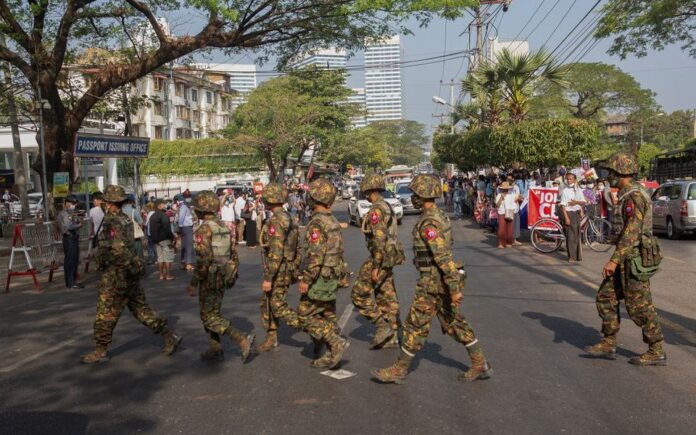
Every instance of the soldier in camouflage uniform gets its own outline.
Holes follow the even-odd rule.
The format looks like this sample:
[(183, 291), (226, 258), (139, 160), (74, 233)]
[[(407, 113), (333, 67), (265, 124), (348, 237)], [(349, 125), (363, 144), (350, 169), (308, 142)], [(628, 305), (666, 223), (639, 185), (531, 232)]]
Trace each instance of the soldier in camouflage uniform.
[(95, 259), (98, 270), (103, 272), (100, 280), (96, 319), (94, 325), (95, 350), (83, 356), (81, 362), (87, 364), (108, 361), (107, 348), (112, 340), (113, 331), (126, 305), (136, 318), (155, 333), (163, 336), (165, 340), (164, 353), (169, 356), (174, 353), (180, 343), (182, 338), (168, 328), (166, 319), (157, 314), (147, 303), (140, 280), (145, 275), (145, 268), (140, 257), (135, 253), (133, 224), (132, 220), (120, 210), (126, 199), (125, 191), (121, 186), (109, 185), (105, 190), (104, 199), (107, 204), (107, 210), (97, 240)]
[(398, 360), (391, 366), (383, 369), (372, 370), (374, 375), (379, 381), (386, 383), (401, 383), (407, 376), (413, 357), (424, 345), (430, 330), (432, 319), (437, 315), (443, 332), (465, 345), (472, 362), (470, 369), (459, 376), (459, 380), (468, 381), (489, 378), (493, 372), (486, 359), (472, 329), (464, 317), (459, 311), (459, 306), (462, 299), (463, 275), (453, 259), (451, 247), (452, 241), (450, 221), (444, 212), (436, 206), (435, 199), (441, 196), (441, 187), (438, 177), (422, 174), (416, 176), (410, 184), (414, 206), (422, 209), (422, 217), (413, 229), (414, 264), (420, 273), (414, 300), (403, 328), (403, 342)]
[(652, 213), (650, 197), (642, 185), (636, 182), (633, 177), (639, 170), (637, 159), (633, 155), (626, 153), (617, 153), (609, 158), (602, 167), (610, 171), (609, 180), (612, 187), (619, 187), (618, 203), (615, 207), (612, 229), (616, 248), (611, 258), (604, 267), (603, 273), (604, 279), (598, 291), (596, 299), (597, 310), (602, 321), (602, 331), (603, 339), (595, 345), (586, 347), (585, 351), (594, 356), (615, 359), (616, 353), (617, 336), (620, 326), (619, 303), (623, 298), (629, 315), (635, 324), (642, 328), (643, 341), (649, 345), (648, 351), (637, 357), (631, 358), (629, 362), (636, 365), (666, 365), (666, 354), (663, 349), (664, 340), (658, 316), (652, 301), (649, 279), (642, 280), (632, 274), (631, 261), (640, 256), (641, 243), (645, 236), (652, 238)]
[(337, 192), (332, 183), (326, 179), (322, 178), (310, 182), (308, 203), (313, 210), (312, 216), (307, 226), (306, 239), (306, 251), (304, 261), (304, 268), (299, 286), (301, 296), (298, 312), (302, 326), (316, 342), (325, 343), (329, 349), (323, 356), (312, 361), (312, 366), (320, 368), (334, 368), (338, 366), (345, 351), (349, 345), (349, 340), (340, 337), (335, 315), (336, 309), (336, 296), (339, 288), (347, 286), (349, 274), (343, 255), (344, 250), (340, 224), (332, 214), (330, 209)]
[(197, 287), (199, 291), (199, 299), (200, 315), (204, 328), (208, 334), (210, 347), (200, 355), (203, 360), (224, 360), (224, 355), (221, 344), (221, 335), (227, 335), (240, 346), (242, 353), (242, 363), (246, 362), (250, 353), (255, 338), (253, 334), (245, 334), (230, 325), (230, 321), (221, 316), (220, 311), (225, 289), (232, 286), (236, 279), (238, 264), (237, 252), (233, 249), (232, 234), (228, 229), (217, 221), (217, 213), (220, 207), (219, 200), (213, 191), (202, 191), (197, 194), (193, 202), (194, 209), (201, 222), (194, 234), (194, 247), (196, 254), (196, 263), (190, 283), (187, 290), (191, 297), (195, 297)]
[(263, 259), (264, 277), (262, 288), (264, 292), (261, 301), (261, 310), (263, 323), (267, 333), (266, 339), (256, 349), (261, 352), (268, 351), (278, 346), (278, 338), (277, 334), (278, 322), (281, 319), (292, 328), (301, 329), (300, 323), (297, 313), (289, 307), (286, 299), (289, 286), (296, 281), (301, 256), (299, 252), (299, 223), (282, 206), (287, 200), (287, 191), (280, 185), (276, 183), (270, 183), (263, 190), (262, 199), (273, 213), (271, 218), (264, 225), (261, 232), (261, 241)]
[(361, 267), (351, 295), (353, 303), (362, 315), (378, 327), (371, 344), (372, 349), (398, 346), (399, 306), (393, 275), (393, 267), (404, 262), (404, 252), (397, 235), (397, 220), (391, 207), (383, 198), (381, 193), (385, 190), (385, 179), (380, 174), (368, 174), (362, 182), (360, 188), (366, 198), (372, 203), (364, 218), (361, 229), (365, 235), (370, 257)]

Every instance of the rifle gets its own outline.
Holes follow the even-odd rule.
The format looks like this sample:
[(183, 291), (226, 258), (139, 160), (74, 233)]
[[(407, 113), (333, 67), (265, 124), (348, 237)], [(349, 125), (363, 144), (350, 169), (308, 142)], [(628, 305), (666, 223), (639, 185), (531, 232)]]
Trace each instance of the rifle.
[[(265, 253), (268, 246), (264, 240), (264, 232), (263, 229), (261, 232), (260, 243), (261, 250), (260, 250), (262, 266), (264, 273), (267, 271)], [(270, 323), (272, 322), (273, 316), (270, 300), (272, 293), (266, 292), (262, 288), (265, 298), (265, 306), (269, 321), (269, 325), (266, 327), (270, 327)]]

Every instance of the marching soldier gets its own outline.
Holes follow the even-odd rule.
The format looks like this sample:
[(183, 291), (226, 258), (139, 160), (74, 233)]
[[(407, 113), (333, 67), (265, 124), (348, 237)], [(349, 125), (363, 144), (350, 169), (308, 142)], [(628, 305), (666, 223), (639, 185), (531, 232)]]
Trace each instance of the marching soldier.
[(467, 321), (458, 309), (462, 299), (463, 276), (453, 258), (451, 249), (452, 241), (450, 220), (435, 204), (435, 199), (443, 195), (438, 177), (422, 174), (416, 176), (410, 184), (414, 206), (422, 209), (422, 217), (413, 229), (414, 263), (420, 273), (414, 300), (403, 328), (403, 342), (398, 359), (391, 367), (373, 370), (374, 376), (383, 383), (401, 383), (407, 376), (413, 357), (424, 345), (429, 332), (433, 317), (437, 315), (443, 331), (459, 342), (465, 345), (472, 362), (471, 367), (457, 378), (463, 381), (470, 381), (489, 378), (492, 374), (491, 366), (486, 360), (480, 345)]
[(191, 297), (195, 297), (197, 287), (199, 291), (199, 302), (200, 314), (204, 328), (209, 336), (210, 347), (200, 355), (203, 360), (224, 360), (224, 354), (221, 344), (221, 335), (227, 335), (240, 346), (242, 353), (242, 363), (246, 362), (249, 356), (255, 336), (251, 334), (246, 334), (231, 326), (230, 321), (222, 317), (220, 311), (225, 290), (233, 285), (237, 278), (238, 260), (236, 251), (232, 249), (232, 233), (217, 221), (216, 215), (220, 207), (219, 200), (213, 191), (202, 191), (197, 194), (193, 202), (194, 209), (201, 222), (194, 235), (194, 247), (196, 254), (196, 265), (187, 291)]
[(299, 223), (282, 206), (287, 200), (287, 192), (280, 184), (272, 183), (263, 188), (262, 199), (272, 212), (272, 216), (262, 228), (261, 236), (264, 276), (262, 287), (264, 294), (261, 300), (261, 310), (263, 323), (267, 333), (266, 339), (256, 349), (261, 352), (266, 352), (278, 346), (278, 320), (282, 319), (286, 324), (296, 329), (301, 329), (300, 321), (296, 312), (290, 308), (286, 300), (289, 287), (292, 283), (296, 282), (301, 256), (299, 252)]
[(362, 266), (352, 290), (352, 302), (362, 315), (378, 327), (371, 344), (372, 349), (398, 346), (399, 306), (393, 275), (393, 267), (404, 263), (405, 259), (403, 248), (398, 240), (397, 229), (397, 220), (391, 207), (382, 197), (382, 193), (385, 189), (385, 182), (383, 176), (376, 174), (367, 174), (359, 188), (372, 205), (366, 214), (362, 223), (362, 229), (366, 239), (370, 257)]
[(345, 351), (350, 344), (349, 340), (340, 337), (336, 320), (336, 299), (338, 288), (348, 286), (349, 273), (343, 257), (344, 249), (340, 224), (332, 214), (330, 209), (336, 196), (336, 189), (329, 180), (322, 178), (310, 182), (308, 202), (313, 211), (312, 216), (307, 226), (305, 264), (299, 287), (301, 297), (298, 309), (301, 324), (315, 342), (315, 350), (317, 343), (326, 343), (329, 349), (323, 356), (312, 361), (312, 366), (319, 368), (334, 368), (338, 366)]
[(100, 283), (96, 319), (94, 325), (95, 350), (83, 356), (81, 362), (87, 364), (108, 361), (107, 348), (112, 340), (113, 331), (126, 305), (136, 318), (155, 333), (163, 336), (165, 340), (164, 352), (167, 356), (173, 354), (183, 339), (168, 328), (166, 319), (157, 314), (147, 303), (140, 280), (145, 275), (145, 268), (140, 257), (136, 255), (133, 234), (133, 223), (129, 217), (122, 213), (121, 208), (126, 199), (126, 194), (122, 187), (110, 184), (105, 190), (104, 199), (107, 204), (107, 210), (97, 240), (97, 249), (95, 258), (98, 269), (103, 272)]
[(635, 156), (625, 153), (617, 153), (609, 158), (603, 167), (610, 172), (608, 179), (611, 185), (620, 189), (618, 195), (618, 204), (613, 207), (615, 211), (612, 224), (612, 232), (616, 247), (614, 253), (603, 269), (604, 279), (598, 291), (596, 299), (597, 310), (602, 321), (602, 331), (603, 339), (595, 345), (586, 347), (585, 350), (589, 355), (616, 359), (617, 336), (620, 326), (619, 303), (624, 298), (629, 317), (642, 329), (643, 340), (649, 347), (645, 353), (628, 361), (635, 365), (666, 365), (667, 356), (663, 348), (664, 339), (659, 319), (652, 301), (649, 279), (657, 270), (661, 257), (656, 239), (652, 233), (652, 211), (650, 197), (642, 185), (635, 181), (634, 176), (639, 172), (639, 166)]

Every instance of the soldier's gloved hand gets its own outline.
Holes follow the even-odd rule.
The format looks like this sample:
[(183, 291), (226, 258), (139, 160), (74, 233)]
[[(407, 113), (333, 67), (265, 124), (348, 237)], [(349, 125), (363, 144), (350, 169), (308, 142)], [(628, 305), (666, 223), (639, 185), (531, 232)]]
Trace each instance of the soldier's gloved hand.
[(196, 296), (196, 288), (193, 286), (189, 285), (188, 287), (187, 285), (187, 292), (189, 296), (194, 297)]
[(371, 272), (371, 282), (375, 284), (379, 282), (380, 274), (380, 270), (378, 269), (372, 269)]
[(302, 294), (306, 294), (308, 292), (309, 288), (309, 284), (304, 281), (301, 281), (298, 285), (299, 292)]
[(271, 281), (264, 280), (262, 284), (262, 289), (264, 292), (269, 293), (272, 289), (272, 285)]

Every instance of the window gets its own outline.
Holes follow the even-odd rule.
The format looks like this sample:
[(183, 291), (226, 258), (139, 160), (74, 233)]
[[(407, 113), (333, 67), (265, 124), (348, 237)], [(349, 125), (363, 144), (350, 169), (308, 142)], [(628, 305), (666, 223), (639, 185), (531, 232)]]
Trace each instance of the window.
[(183, 84), (179, 83), (175, 85), (175, 95), (178, 97), (184, 97), (185, 95), (185, 87)]
[(163, 127), (161, 126), (155, 126), (154, 129), (154, 138), (157, 139), (162, 139), (163, 137)]
[(198, 110), (193, 110), (192, 113), (192, 120), (196, 122), (200, 122), (201, 112)]
[(183, 128), (177, 128), (176, 131), (176, 138), (179, 139), (185, 139), (190, 138), (192, 137), (191, 132), (191, 130)]
[(155, 102), (154, 105), (154, 114), (160, 116), (164, 116), (164, 104), (161, 102)]
[(213, 102), (213, 96), (212, 92), (208, 91), (206, 91), (206, 98), (207, 104), (212, 104)]
[(164, 89), (165, 85), (165, 81), (163, 78), (159, 77), (155, 77), (154, 80), (154, 90), (157, 91), (161, 91)]
[(191, 99), (193, 102), (197, 102), (198, 100), (198, 91), (194, 89), (191, 89)]
[(659, 200), (660, 197), (664, 195), (665, 189), (665, 187), (660, 187), (654, 192), (652, 196), (652, 200), (655, 201)]
[(675, 185), (671, 186), (668, 192), (668, 197), (669, 195), (670, 200), (676, 200), (680, 199), (681, 193), (681, 185)]
[(696, 200), (696, 183), (691, 183), (693, 184), (690, 184), (687, 197), (687, 200)]
[(187, 120), (189, 119), (189, 110), (187, 107), (183, 106), (176, 106), (176, 115), (178, 119), (182, 119)]

